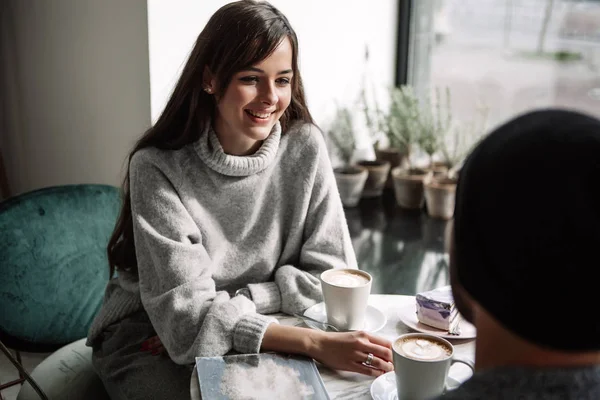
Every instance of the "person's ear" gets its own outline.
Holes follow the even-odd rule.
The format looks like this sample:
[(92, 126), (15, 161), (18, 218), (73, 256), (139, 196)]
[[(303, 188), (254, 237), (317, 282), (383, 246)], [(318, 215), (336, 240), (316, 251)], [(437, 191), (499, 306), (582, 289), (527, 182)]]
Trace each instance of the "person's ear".
[(216, 90), (216, 79), (214, 75), (210, 70), (208, 66), (205, 66), (203, 73), (203, 89), (206, 93), (210, 94), (214, 94)]

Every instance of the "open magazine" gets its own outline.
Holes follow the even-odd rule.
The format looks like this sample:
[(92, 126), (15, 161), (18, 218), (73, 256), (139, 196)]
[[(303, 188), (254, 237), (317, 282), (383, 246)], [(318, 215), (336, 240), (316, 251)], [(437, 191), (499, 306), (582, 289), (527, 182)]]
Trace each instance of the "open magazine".
[(196, 357), (196, 363), (201, 395), (203, 399), (218, 400), (240, 400), (269, 399), (302, 400), (329, 400), (324, 384), (313, 360), (297, 356), (291, 356), (269, 353), (245, 355), (235, 355), (220, 357)]

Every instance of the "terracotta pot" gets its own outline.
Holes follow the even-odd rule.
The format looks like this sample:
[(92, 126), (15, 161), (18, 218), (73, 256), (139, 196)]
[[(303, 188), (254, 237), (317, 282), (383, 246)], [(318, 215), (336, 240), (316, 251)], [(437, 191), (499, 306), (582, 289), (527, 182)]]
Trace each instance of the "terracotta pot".
[(375, 149), (376, 159), (379, 161), (386, 161), (390, 163), (390, 172), (387, 179), (385, 187), (393, 188), (393, 180), (391, 174), (391, 170), (397, 167), (404, 167), (405, 162), (406, 158), (406, 153), (396, 148), (387, 148), (383, 149)]
[(394, 191), (397, 203), (401, 207), (411, 209), (418, 209), (423, 207), (424, 203), (424, 197), (423, 180), (428, 176), (432, 174), (425, 169), (406, 169), (398, 167), (392, 170), (392, 174), (394, 185)]
[(456, 180), (448, 178), (444, 176), (440, 177), (429, 176), (424, 182), (425, 198), (426, 198), (428, 214), (432, 217), (447, 220), (451, 219), (453, 217), (455, 202), (456, 184)]
[(448, 167), (445, 163), (441, 162), (434, 162), (426, 169), (432, 172), (434, 176), (440, 176), (444, 175), (448, 172), (449, 168)]
[(369, 174), (367, 170), (361, 167), (355, 166), (348, 166), (334, 169), (334, 173), (338, 189), (342, 202), (345, 207), (355, 207), (358, 203), (360, 199), (367, 179)]
[(364, 160), (357, 163), (360, 167), (365, 168), (368, 172), (368, 177), (365, 183), (362, 195), (363, 198), (368, 198), (381, 196), (390, 170), (390, 163), (386, 161), (368, 161)]

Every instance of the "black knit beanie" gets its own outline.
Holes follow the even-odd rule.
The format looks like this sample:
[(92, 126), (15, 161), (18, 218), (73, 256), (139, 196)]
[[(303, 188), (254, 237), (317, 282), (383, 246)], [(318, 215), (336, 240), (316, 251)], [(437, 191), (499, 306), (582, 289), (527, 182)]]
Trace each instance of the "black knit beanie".
[(600, 121), (587, 115), (563, 110), (541, 110), (520, 116), (495, 130), (480, 143), (467, 159), (460, 173), (456, 197), (455, 218), (455, 265), (457, 279), (467, 292), (504, 326), (524, 339), (546, 347), (568, 351), (600, 350), (600, 281), (598, 277), (600, 264)]

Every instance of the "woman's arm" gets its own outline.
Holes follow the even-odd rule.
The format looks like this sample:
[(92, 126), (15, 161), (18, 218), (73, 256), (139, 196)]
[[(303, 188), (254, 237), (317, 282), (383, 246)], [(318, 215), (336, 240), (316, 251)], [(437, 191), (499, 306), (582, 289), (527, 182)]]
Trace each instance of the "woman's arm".
[[(390, 341), (362, 332), (328, 333), (311, 329), (271, 324), (266, 330), (261, 347), (261, 351), (273, 351), (304, 355), (314, 359), (333, 369), (351, 371), (373, 376), (377, 376), (393, 370), (391, 346)], [(367, 359), (369, 353), (373, 354), (373, 360), (370, 367), (363, 364)]]
[(133, 224), (140, 292), (142, 303), (154, 327), (169, 355), (174, 361), (181, 364), (192, 363), (195, 356), (212, 356), (223, 355), (233, 349), (241, 353), (255, 353), (259, 351), (263, 335), (268, 325), (277, 320), (256, 313), (256, 305), (244, 296), (230, 297), (225, 291), (217, 292), (212, 275), (216, 267), (204, 247), (202, 233), (180, 200), (177, 189), (164, 171), (169, 169), (162, 166), (161, 158), (152, 152), (138, 152), (133, 156), (130, 167), (130, 180)]
[[(274, 324), (270, 324), (264, 334), (261, 346), (261, 351), (272, 351), (291, 354), (298, 354), (312, 358), (332, 369), (350, 371), (372, 376), (377, 376), (393, 370), (391, 343), (385, 339), (374, 336), (364, 332), (330, 333), (304, 328)], [(157, 336), (147, 340), (142, 346), (141, 350), (150, 352), (155, 356), (165, 351), (160, 340)], [(369, 353), (374, 354), (371, 367), (364, 365)]]
[(319, 276), (323, 271), (333, 268), (358, 268), (344, 212), (324, 139), (319, 129), (311, 125), (311, 131), (302, 155), (311, 169), (304, 179), (306, 194), (309, 198), (304, 227), (303, 241), (297, 265), (283, 265), (276, 270), (274, 282), (262, 283), (248, 285), (254, 301), (257, 305), (258, 312), (269, 313), (281, 311), (289, 314), (300, 312), (322, 300), (322, 294)]

